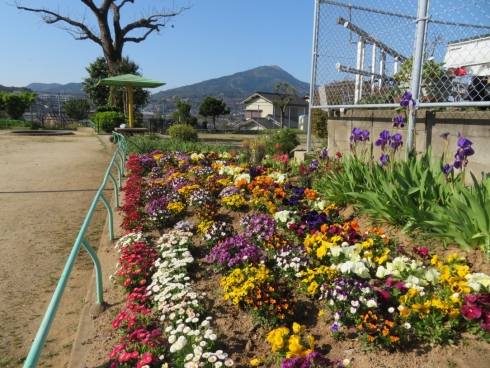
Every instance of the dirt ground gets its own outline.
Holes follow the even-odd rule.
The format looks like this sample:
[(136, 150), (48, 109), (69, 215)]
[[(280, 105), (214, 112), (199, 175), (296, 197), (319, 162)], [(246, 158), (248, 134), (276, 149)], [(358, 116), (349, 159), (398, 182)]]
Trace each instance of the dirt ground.
[[(2, 265), (0, 273), (0, 367), (20, 367), (27, 355), (77, 235), (107, 169), (112, 153), (90, 128), (80, 128), (74, 135), (45, 137), (33, 136), (15, 136), (6, 131), (0, 131), (0, 258)], [(68, 363), (75, 334), (93, 270), (93, 263), (83, 248), (79, 255), (60, 305), (38, 365), (42, 367), (65, 367)], [(87, 232), (86, 237), (92, 246), (98, 247), (107, 213), (103, 205), (98, 205)], [(113, 193), (108, 189), (107, 196)]]

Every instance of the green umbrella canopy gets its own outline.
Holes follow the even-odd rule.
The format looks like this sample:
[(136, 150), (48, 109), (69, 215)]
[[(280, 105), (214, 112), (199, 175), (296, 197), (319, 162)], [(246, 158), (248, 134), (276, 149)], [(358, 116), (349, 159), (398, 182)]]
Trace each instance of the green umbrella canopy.
[(132, 89), (133, 87), (146, 88), (153, 88), (165, 85), (165, 83), (141, 77), (136, 75), (130, 74), (121, 75), (102, 79), (98, 82), (96, 86), (126, 86), (128, 91), (128, 108), (129, 122), (131, 129), (133, 126), (133, 100)]
[(158, 81), (145, 78), (136, 75), (130, 74), (121, 75), (102, 79), (97, 83), (97, 86), (126, 86), (129, 84), (133, 87), (149, 88), (153, 88), (165, 85), (165, 83)]

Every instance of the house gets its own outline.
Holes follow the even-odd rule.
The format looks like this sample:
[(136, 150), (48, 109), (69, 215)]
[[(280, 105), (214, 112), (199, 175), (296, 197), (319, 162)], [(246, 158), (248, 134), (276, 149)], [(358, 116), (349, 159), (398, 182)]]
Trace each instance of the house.
[[(247, 130), (277, 129), (281, 127), (281, 113), (279, 107), (273, 105), (273, 101), (281, 99), (277, 93), (264, 92), (256, 92), (244, 100), (240, 103), (245, 105), (245, 115), (246, 121), (240, 123), (235, 126), (238, 129)], [(284, 116), (284, 127), (297, 129), (300, 116), (308, 114), (308, 108), (309, 104), (306, 98), (298, 97), (287, 104)]]

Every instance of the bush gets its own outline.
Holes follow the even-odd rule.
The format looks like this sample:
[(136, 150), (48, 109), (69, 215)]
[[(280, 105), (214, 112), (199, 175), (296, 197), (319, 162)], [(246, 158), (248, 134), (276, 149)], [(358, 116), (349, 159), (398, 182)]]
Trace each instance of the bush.
[(120, 120), (124, 121), (124, 114), (120, 112), (112, 111), (106, 111), (104, 112), (98, 112), (94, 115), (93, 119), (95, 124), (106, 133), (111, 133), (114, 129), (115, 125), (115, 121)]
[(267, 133), (268, 137), (266, 145), (266, 153), (272, 155), (278, 153), (291, 155), (292, 151), (301, 144), (298, 137), (298, 132), (299, 131), (287, 128), (283, 128), (276, 131), (268, 131)]
[(198, 137), (198, 133), (197, 132), (192, 126), (184, 124), (178, 124), (170, 127), (167, 131), (171, 138), (178, 139), (184, 141), (197, 141)]

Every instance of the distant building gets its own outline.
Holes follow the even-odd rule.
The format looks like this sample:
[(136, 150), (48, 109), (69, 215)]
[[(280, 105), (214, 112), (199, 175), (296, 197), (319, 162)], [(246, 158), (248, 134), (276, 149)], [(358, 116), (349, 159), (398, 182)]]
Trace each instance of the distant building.
[(41, 93), (37, 95), (37, 99), (38, 98), (42, 100), (45, 100), (58, 101), (58, 99), (63, 102), (65, 102), (73, 98), (73, 96), (67, 95), (55, 94)]
[[(276, 129), (281, 127), (281, 113), (279, 107), (273, 105), (273, 101), (281, 99), (277, 93), (263, 92), (257, 92), (252, 95), (241, 102), (245, 107), (245, 115), (246, 121), (237, 124), (235, 128), (249, 130)], [(305, 98), (298, 97), (287, 104), (284, 116), (284, 127), (297, 129), (300, 115), (308, 115), (308, 108), (309, 104)]]

